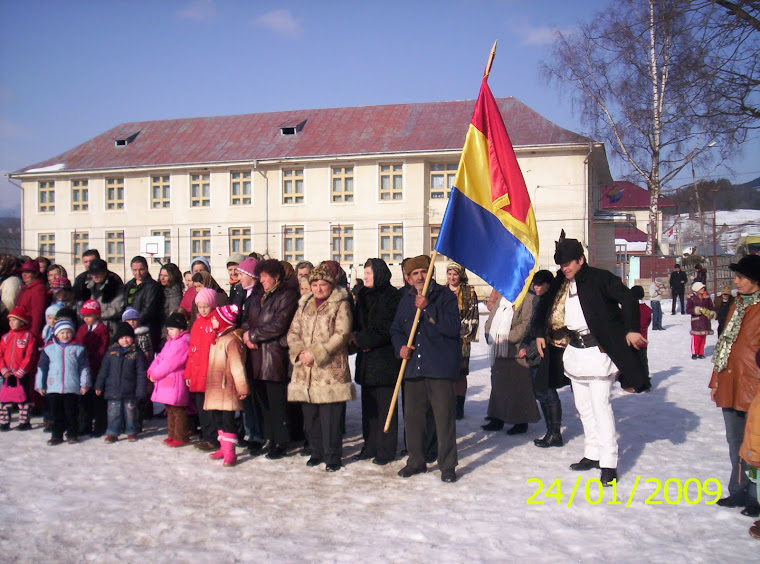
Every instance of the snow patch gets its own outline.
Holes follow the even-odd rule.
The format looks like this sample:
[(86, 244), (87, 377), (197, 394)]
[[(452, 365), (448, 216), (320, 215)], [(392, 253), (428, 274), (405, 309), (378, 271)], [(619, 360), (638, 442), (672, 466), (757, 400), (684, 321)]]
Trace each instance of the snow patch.
[(36, 168), (32, 168), (25, 171), (26, 173), (55, 172), (66, 169), (65, 163), (59, 163), (49, 166)]

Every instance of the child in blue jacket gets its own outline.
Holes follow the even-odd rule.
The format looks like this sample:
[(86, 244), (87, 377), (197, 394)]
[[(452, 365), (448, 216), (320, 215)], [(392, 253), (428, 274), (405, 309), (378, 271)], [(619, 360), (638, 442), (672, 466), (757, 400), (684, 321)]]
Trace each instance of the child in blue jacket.
[(96, 396), (103, 396), (107, 401), (108, 425), (105, 443), (115, 443), (122, 431), (126, 431), (128, 441), (133, 442), (137, 440), (138, 425), (137, 408), (139, 400), (145, 396), (147, 379), (147, 362), (144, 354), (135, 344), (135, 334), (133, 329), (127, 322), (120, 322), (114, 336), (114, 343), (108, 350), (102, 362), (95, 386)]
[(86, 393), (91, 383), (86, 351), (83, 346), (72, 342), (74, 338), (74, 324), (67, 319), (61, 319), (54, 325), (54, 340), (43, 349), (37, 369), (35, 387), (40, 394), (47, 397), (50, 405), (52, 421), (52, 438), (46, 442), (52, 446), (62, 443), (65, 429), (68, 443), (78, 443), (78, 421), (80, 396)]

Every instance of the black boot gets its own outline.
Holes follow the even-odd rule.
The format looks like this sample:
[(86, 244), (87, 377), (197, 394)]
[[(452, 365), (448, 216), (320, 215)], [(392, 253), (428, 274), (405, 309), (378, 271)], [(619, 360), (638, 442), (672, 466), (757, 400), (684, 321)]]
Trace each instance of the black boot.
[(516, 424), (506, 431), (506, 434), (511, 436), (512, 435), (523, 434), (527, 432), (528, 428), (528, 423), (520, 423)]
[(601, 469), (600, 480), (603, 486), (606, 487), (613, 486), (612, 481), (615, 480), (617, 484), (617, 472), (616, 468), (606, 468), (602, 467)]
[(547, 425), (547, 432), (543, 438), (534, 440), (534, 444), (538, 447), (544, 448), (555, 447), (562, 447), (564, 442), (560, 432), (562, 412), (561, 403), (557, 403), (556, 405), (548, 406), (541, 404), (542, 411)]
[(464, 418), (464, 412), (465, 396), (456, 396), (456, 420), (460, 420)]
[(482, 429), (486, 431), (498, 431), (502, 430), (504, 426), (504, 422), (500, 419), (492, 418), (488, 423), (481, 426)]

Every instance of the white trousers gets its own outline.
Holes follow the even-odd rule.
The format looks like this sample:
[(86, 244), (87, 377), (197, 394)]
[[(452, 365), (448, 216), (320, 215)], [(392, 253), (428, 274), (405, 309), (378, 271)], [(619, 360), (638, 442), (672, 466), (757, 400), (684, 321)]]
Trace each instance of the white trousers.
[(603, 379), (590, 379), (586, 381), (571, 380), (575, 404), (582, 422), (584, 434), (584, 456), (589, 459), (599, 461), (600, 467), (605, 468), (616, 468), (618, 459), (618, 445), (616, 435), (615, 420), (610, 401), (610, 392), (615, 381), (613, 377)]

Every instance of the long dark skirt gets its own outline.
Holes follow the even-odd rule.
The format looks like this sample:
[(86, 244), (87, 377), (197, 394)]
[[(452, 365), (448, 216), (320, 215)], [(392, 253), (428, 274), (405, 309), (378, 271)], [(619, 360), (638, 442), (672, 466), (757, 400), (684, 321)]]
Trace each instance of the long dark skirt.
[(496, 358), (491, 373), (491, 391), (487, 413), (489, 417), (497, 419), (509, 424), (532, 423), (539, 421), (540, 417), (533, 391), (529, 368), (519, 363), (513, 358)]

